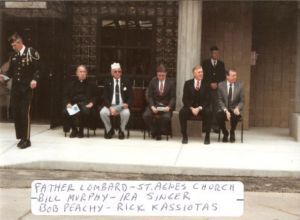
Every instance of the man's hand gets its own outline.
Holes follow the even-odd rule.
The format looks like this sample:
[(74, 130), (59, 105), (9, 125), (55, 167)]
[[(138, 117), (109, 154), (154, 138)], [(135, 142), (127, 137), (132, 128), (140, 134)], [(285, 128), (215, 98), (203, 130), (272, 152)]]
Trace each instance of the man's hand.
[(72, 106), (69, 102), (66, 106), (66, 108), (71, 108)]
[(191, 107), (190, 109), (191, 109), (193, 115), (196, 116), (197, 116), (200, 110), (198, 107), (196, 108)]
[(227, 110), (225, 110), (227, 120), (230, 121), (231, 115), (229, 111)]
[(210, 83), (211, 90), (212, 89), (214, 90), (217, 89), (218, 86), (217, 83)]
[(151, 106), (151, 109), (154, 114), (157, 114), (158, 112), (157, 108), (155, 106)]
[(122, 107), (123, 109), (127, 109), (128, 108), (128, 104), (124, 103), (123, 102)]
[(234, 112), (234, 114), (238, 116), (239, 114), (240, 116), (240, 112), (238, 107), (236, 107), (233, 112)]
[(0, 82), (4, 82), (5, 80), (4, 81), (4, 76), (0, 74)]
[(165, 112), (169, 112), (170, 111), (170, 107), (168, 106), (166, 107), (165, 108)]
[(92, 108), (93, 107), (93, 103), (91, 102), (87, 104), (86, 107), (88, 108)]
[(110, 108), (110, 112), (112, 116), (114, 116), (118, 115), (118, 113), (115, 108), (111, 107)]
[(37, 86), (37, 81), (33, 80), (30, 82), (30, 85), (31, 89), (35, 89)]

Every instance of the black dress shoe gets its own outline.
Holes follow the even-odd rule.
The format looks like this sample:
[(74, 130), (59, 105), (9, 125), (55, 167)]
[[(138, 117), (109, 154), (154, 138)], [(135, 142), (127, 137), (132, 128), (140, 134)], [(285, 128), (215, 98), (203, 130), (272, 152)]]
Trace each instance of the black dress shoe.
[(157, 134), (155, 132), (151, 132), (151, 137), (152, 139), (156, 139)]
[(205, 136), (204, 143), (206, 145), (210, 144), (210, 134), (206, 134)]
[(20, 149), (24, 149), (30, 147), (31, 145), (31, 144), (30, 140), (24, 140), (20, 145), (19, 147)]
[(110, 136), (113, 137), (115, 133), (114, 129), (112, 127), (111, 130), (109, 132)]
[(104, 138), (107, 139), (111, 139), (115, 133), (113, 128), (111, 128), (111, 129), (109, 132), (105, 132)]
[(182, 140), (182, 144), (187, 144), (188, 142), (188, 137), (187, 136), (183, 136)]
[(235, 133), (236, 132), (232, 131), (230, 133), (230, 142), (233, 143), (235, 142)]
[(162, 139), (161, 135), (157, 135), (156, 138), (156, 140), (160, 141)]
[(117, 138), (121, 139), (121, 140), (125, 138), (124, 132), (120, 131), (119, 133), (119, 137)]
[(228, 136), (229, 134), (227, 130), (221, 132), (223, 132), (223, 137), (222, 142), (227, 143), (228, 141)]
[(21, 139), (17, 145), (17, 147), (20, 147), (23, 143), (25, 140), (23, 139)]
[(70, 136), (70, 138), (74, 138), (77, 137), (78, 131), (77, 129), (72, 129)]
[(108, 134), (110, 133), (105, 133), (104, 136), (105, 139), (111, 139), (112, 137), (112, 136)]

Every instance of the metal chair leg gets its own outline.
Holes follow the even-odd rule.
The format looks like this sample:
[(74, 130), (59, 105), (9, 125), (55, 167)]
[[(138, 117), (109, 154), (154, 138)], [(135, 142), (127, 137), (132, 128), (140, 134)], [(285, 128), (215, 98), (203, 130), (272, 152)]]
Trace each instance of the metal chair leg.
[(243, 120), (241, 122), (241, 143), (243, 143), (243, 133), (244, 129)]
[(89, 132), (89, 130), (91, 129), (87, 128), (87, 137), (90, 137)]

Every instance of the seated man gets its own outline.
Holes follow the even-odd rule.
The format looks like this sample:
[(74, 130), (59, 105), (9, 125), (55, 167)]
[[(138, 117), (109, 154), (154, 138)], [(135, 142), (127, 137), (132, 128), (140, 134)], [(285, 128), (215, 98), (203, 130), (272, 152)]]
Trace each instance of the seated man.
[(103, 94), (104, 106), (100, 112), (100, 116), (104, 124), (105, 128), (105, 139), (111, 139), (114, 134), (114, 129), (111, 124), (110, 116), (115, 116), (120, 115), (120, 120), (119, 139), (124, 139), (125, 135), (124, 134), (126, 126), (129, 120), (130, 114), (129, 107), (131, 103), (132, 99), (132, 85), (129, 81), (122, 77), (122, 71), (121, 67), (119, 63), (113, 63), (111, 66), (111, 75), (110, 79), (105, 82)]
[[(64, 91), (64, 104), (65, 108), (63, 112), (64, 117), (64, 121), (70, 125), (72, 129), (70, 136), (70, 138), (78, 137), (81, 138), (83, 137), (83, 127), (88, 124), (90, 116), (92, 113), (92, 109), (95, 105), (96, 99), (96, 86), (90, 82), (87, 78), (87, 73), (88, 75), (87, 68), (83, 65), (79, 65), (76, 70), (76, 74), (77, 78), (68, 84)], [(77, 111), (71, 112), (72, 109), (78, 107), (80, 112), (74, 113)]]
[(149, 106), (143, 114), (143, 118), (146, 124), (151, 132), (152, 138), (156, 138), (156, 140), (161, 140), (161, 134), (166, 132), (169, 123), (171, 119), (171, 113), (175, 108), (176, 97), (175, 90), (175, 85), (174, 81), (166, 77), (167, 73), (164, 65), (159, 65), (157, 68), (157, 76), (151, 80), (149, 84), (147, 97)]
[(220, 108), (217, 115), (218, 121), (223, 134), (223, 142), (228, 142), (228, 137), (229, 133), (226, 128), (225, 121), (230, 121), (231, 126), (230, 131), (230, 142), (235, 142), (235, 130), (238, 122), (241, 117), (241, 113), (243, 108), (244, 99), (244, 95), (243, 88), (241, 83), (237, 82), (237, 73), (235, 69), (230, 69), (226, 74), (226, 80), (218, 84), (218, 88), (219, 106)]
[(194, 78), (186, 81), (184, 85), (183, 97), (182, 100), (184, 105), (180, 111), (179, 115), (182, 137), (183, 135), (182, 141), (183, 145), (188, 143), (187, 128), (187, 121), (190, 116), (196, 116), (201, 115), (202, 119), (202, 124), (206, 124), (205, 129), (206, 134), (204, 144), (210, 144), (210, 135), (212, 115), (211, 104), (210, 93), (209, 89), (203, 80), (203, 71), (202, 67), (198, 65), (193, 68), (193, 74)]

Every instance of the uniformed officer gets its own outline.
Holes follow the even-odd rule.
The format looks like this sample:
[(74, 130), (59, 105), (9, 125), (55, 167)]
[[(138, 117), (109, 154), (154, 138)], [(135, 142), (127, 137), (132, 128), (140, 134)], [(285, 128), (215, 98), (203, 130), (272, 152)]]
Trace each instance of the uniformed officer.
[[(30, 47), (26, 47), (23, 43), (21, 36), (16, 33), (14, 33), (8, 40), (12, 47), (15, 52), (10, 58), (10, 64), (8, 70), (5, 75), (13, 80), (11, 94), (11, 104), (15, 126), (16, 136), (21, 141), (16, 145), (20, 148), (23, 149), (31, 146), (30, 137), (30, 113), (31, 103), (33, 96), (33, 92), (37, 85), (38, 81), (40, 77), (39, 70), (38, 66), (40, 57), (38, 52), (34, 49)], [(4, 75), (0, 75), (0, 80), (4, 81), (6, 77)]]

